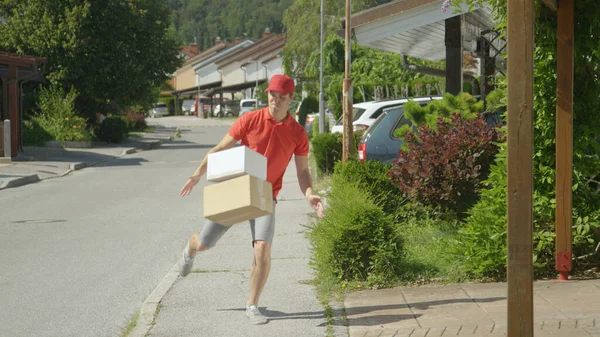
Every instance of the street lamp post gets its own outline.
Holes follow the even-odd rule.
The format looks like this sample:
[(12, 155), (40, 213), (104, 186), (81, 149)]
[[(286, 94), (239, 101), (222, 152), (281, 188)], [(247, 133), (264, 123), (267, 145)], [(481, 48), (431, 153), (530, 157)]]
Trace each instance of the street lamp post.
[(319, 133), (325, 133), (325, 117), (324, 104), (323, 81), (323, 77), (324, 57), (323, 53), (324, 35), (324, 0), (321, 0), (321, 13), (320, 50), (320, 80), (319, 78), (320, 83), (319, 104)]

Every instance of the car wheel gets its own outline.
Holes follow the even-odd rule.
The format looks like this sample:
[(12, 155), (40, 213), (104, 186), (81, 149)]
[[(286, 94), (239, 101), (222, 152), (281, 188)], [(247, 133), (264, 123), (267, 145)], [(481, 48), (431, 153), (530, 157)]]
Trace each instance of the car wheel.
[(231, 112), (229, 112), (225, 115), (228, 117), (233, 117), (233, 113)]

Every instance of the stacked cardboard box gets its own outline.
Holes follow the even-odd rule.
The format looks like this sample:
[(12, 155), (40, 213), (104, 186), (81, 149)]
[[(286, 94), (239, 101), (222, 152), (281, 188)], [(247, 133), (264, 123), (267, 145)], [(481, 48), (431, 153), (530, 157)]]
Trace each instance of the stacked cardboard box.
[(207, 179), (210, 183), (204, 188), (203, 203), (204, 217), (222, 225), (228, 226), (273, 213), (273, 207), (272, 184), (266, 181), (267, 173), (267, 158), (245, 146), (239, 146), (231, 149), (209, 154), (207, 166)]

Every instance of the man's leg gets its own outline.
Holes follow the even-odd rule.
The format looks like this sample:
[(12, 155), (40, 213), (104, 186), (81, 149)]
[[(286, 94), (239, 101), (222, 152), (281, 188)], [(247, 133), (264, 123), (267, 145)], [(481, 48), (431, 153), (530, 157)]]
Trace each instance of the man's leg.
[(187, 248), (188, 254), (190, 257), (194, 257), (197, 253), (197, 252), (202, 251), (209, 250), (207, 249), (211, 248), (205, 245), (200, 242), (199, 237), (200, 233), (198, 232), (194, 232), (196, 233), (193, 233), (188, 242)]
[(267, 280), (270, 271), (271, 263), (271, 249), (270, 244), (264, 241), (254, 241), (254, 259), (250, 277), (250, 295), (247, 305), (258, 305), (259, 298)]
[(179, 272), (181, 276), (185, 277), (191, 272), (195, 255), (200, 251), (204, 251), (215, 246), (217, 242), (229, 228), (229, 227), (217, 224), (211, 221), (207, 221), (204, 226), (201, 233), (195, 232), (197, 233), (192, 234), (186, 245), (181, 259), (179, 260), (178, 265)]
[(267, 323), (268, 319), (262, 314), (258, 308), (258, 304), (260, 296), (268, 278), (271, 266), (271, 247), (274, 234), (275, 220), (275, 203), (274, 201), (273, 213), (250, 221), (250, 225), (252, 234), (252, 239), (254, 255), (250, 278), (250, 294), (246, 308), (246, 314), (252, 324), (262, 324)]

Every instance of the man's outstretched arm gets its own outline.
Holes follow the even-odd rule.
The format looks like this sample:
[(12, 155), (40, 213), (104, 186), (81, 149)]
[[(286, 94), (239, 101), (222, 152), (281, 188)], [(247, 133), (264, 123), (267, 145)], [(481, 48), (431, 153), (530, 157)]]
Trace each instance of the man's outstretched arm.
[(300, 189), (311, 206), (317, 213), (319, 217), (323, 217), (323, 208), (320, 197), (314, 194), (312, 187), (312, 178), (310, 173), (308, 157), (306, 156), (295, 156), (295, 161), (297, 172), (297, 176)]
[(189, 195), (194, 186), (199, 182), (202, 176), (206, 173), (207, 169), (207, 163), (209, 154), (217, 152), (228, 149), (234, 146), (237, 141), (231, 136), (228, 133), (221, 141), (221, 142), (211, 149), (204, 158), (200, 165), (190, 177), (186, 183), (180, 191), (180, 195), (183, 196)]

